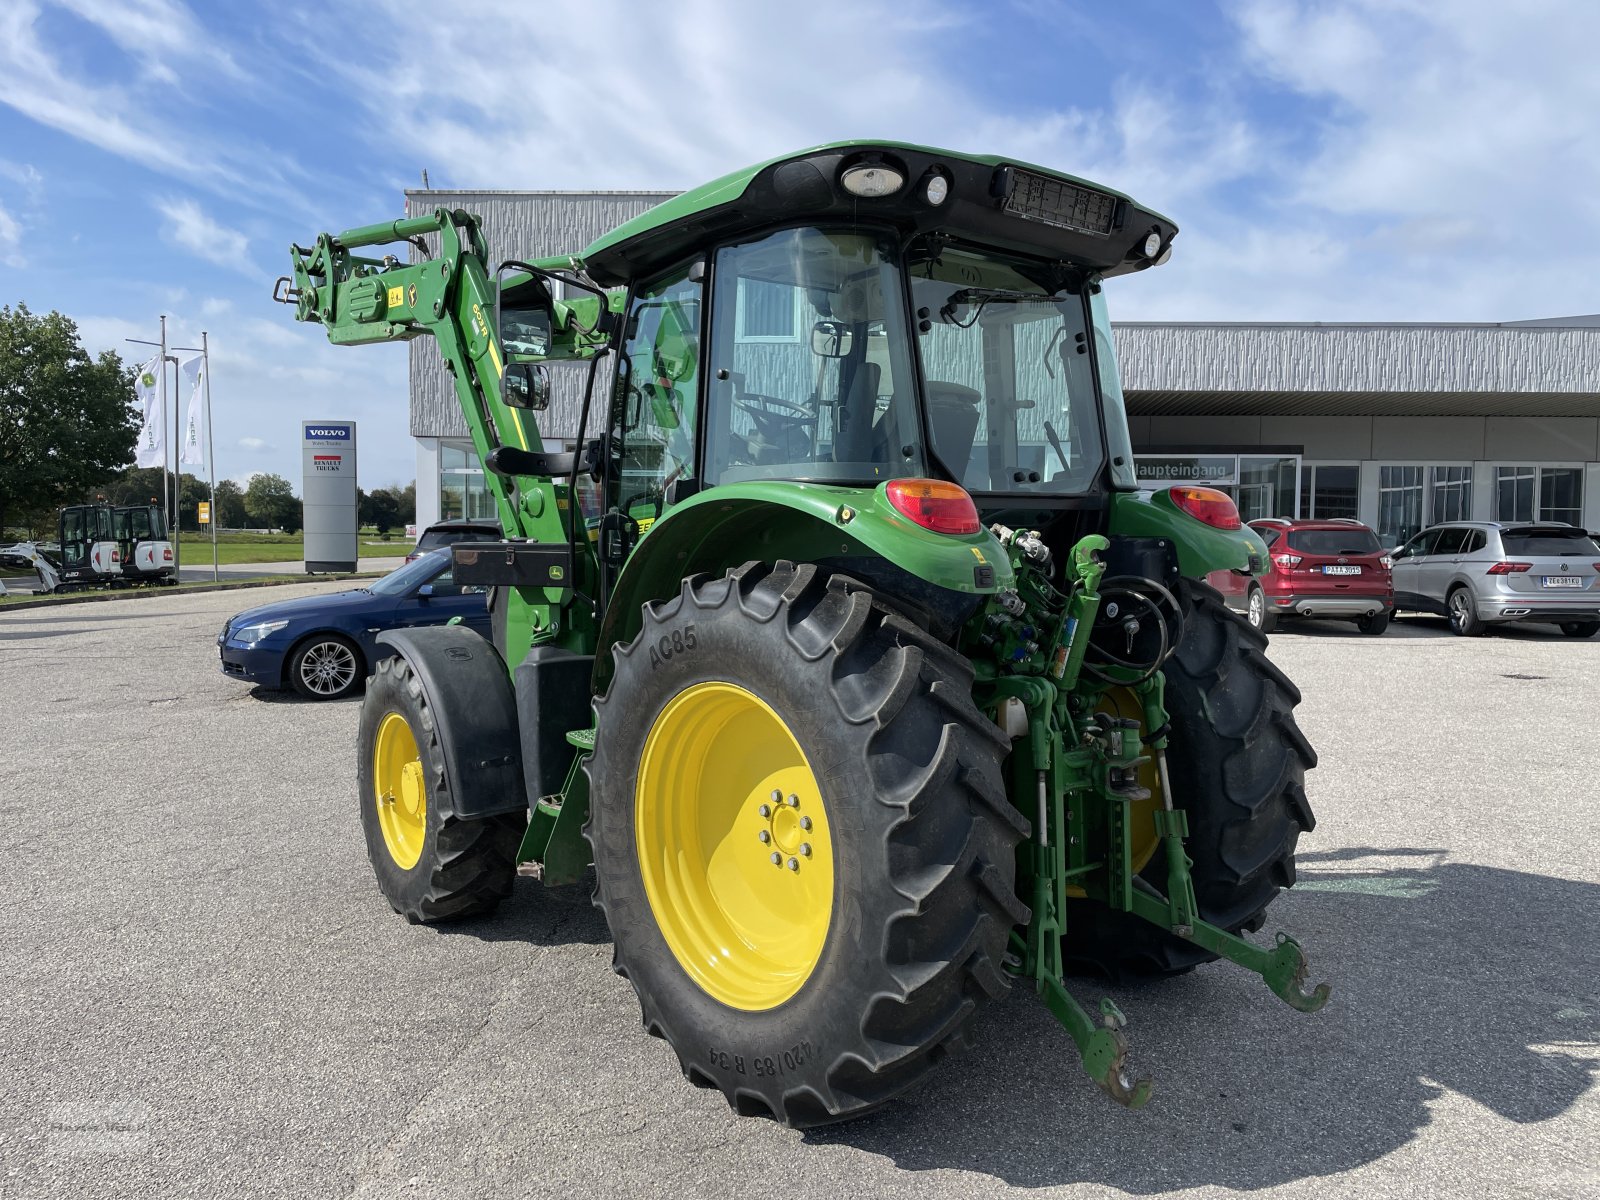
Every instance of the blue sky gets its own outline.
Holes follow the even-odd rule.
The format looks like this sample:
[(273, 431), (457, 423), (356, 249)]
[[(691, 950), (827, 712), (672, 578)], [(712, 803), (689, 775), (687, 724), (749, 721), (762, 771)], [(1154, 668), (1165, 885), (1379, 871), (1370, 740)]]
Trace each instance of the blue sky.
[(298, 480), (298, 421), (353, 416), (360, 424), (364, 488), (412, 479), (403, 347), (334, 348), (267, 298), (291, 240), (396, 216), (425, 167), (435, 187), (682, 188), (792, 148), (842, 137), (887, 137), (1016, 156), (1102, 180), (1177, 218), (1182, 230), (1170, 265), (1112, 286), (1113, 313), (1124, 320), (1511, 320), (1595, 312), (1600, 198), (1600, 6), (1592, 3), (1254, 0), (998, 0), (971, 4), (820, 0), (788, 5), (679, 0), (672, 3), (589, 3), (553, 17), (554, 4), (456, 0), (446, 8), (376, 0), (259, 5), (185, 0), (4, 0), (0, 5), (0, 301), (71, 314), (94, 351), (155, 334), (163, 312), (179, 345), (211, 333), (219, 477), (271, 470)]

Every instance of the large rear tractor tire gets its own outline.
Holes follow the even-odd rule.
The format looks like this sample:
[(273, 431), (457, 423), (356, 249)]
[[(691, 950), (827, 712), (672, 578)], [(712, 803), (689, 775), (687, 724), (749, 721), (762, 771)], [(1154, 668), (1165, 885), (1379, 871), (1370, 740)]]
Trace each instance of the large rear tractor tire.
[(511, 893), (516, 874), (516, 855), (527, 823), (521, 813), (466, 819), (456, 816), (445, 765), (450, 749), (442, 743), (419, 677), (402, 655), (380, 659), (364, 699), (358, 733), (358, 769), (361, 824), (379, 889), (395, 910), (413, 923), (434, 922), (487, 914)]
[(1029, 913), (1014, 894), (1014, 851), (1028, 824), (1006, 799), (1000, 767), (1008, 742), (972, 703), (969, 664), (852, 580), (782, 561), (686, 580), (677, 597), (646, 606), (639, 636), (615, 651), (615, 676), (597, 708), (588, 829), (597, 869), (596, 897), (615, 939), (614, 969), (636, 989), (646, 1030), (669, 1041), (689, 1081), (721, 1090), (735, 1110), (802, 1127), (853, 1117), (886, 1102), (963, 1044), (977, 1009), (1008, 987), (1000, 966), (1009, 931)]
[[(1164, 668), (1166, 705), (1172, 730), (1167, 753), (1175, 807), (1186, 810), (1190, 832), (1186, 846), (1201, 917), (1234, 933), (1259, 929), (1271, 900), (1294, 883), (1294, 855), (1299, 835), (1315, 826), (1304, 788), (1305, 772), (1316, 764), (1316, 754), (1296, 724), (1292, 710), (1302, 697), (1298, 689), (1265, 655), (1267, 637), (1226, 607), (1220, 595), (1206, 584), (1184, 580), (1178, 594), (1185, 613), (1183, 638)], [(1143, 920), (1087, 899), (1070, 903), (1064, 953), (1075, 969), (1120, 978), (1181, 973), (1216, 956)], [(1167, 884), (1166, 857), (1158, 847), (1140, 873), (1141, 880), (1164, 894)], [(1154, 836), (1135, 832), (1135, 845)]]

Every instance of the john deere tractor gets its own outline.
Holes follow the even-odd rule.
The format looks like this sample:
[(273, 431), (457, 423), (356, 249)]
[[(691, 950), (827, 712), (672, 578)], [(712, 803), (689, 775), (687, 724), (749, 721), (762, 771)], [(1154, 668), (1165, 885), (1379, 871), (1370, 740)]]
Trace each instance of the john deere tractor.
[[(1069, 968), (1120, 978), (1180, 973), (1219, 957), (1246, 967), (1296, 1010), (1321, 1007), (1295, 940), (1247, 941), (1293, 873), (1296, 839), (1313, 824), (1303, 779), (1316, 757), (1292, 717), (1300, 694), (1202, 576), (1262, 570), (1266, 553), (1225, 494), (1198, 486), (1139, 491), (1102, 281), (1165, 263), (1178, 229), (1170, 219), (1098, 184), (1021, 162), (890, 142), (845, 142), (788, 154), (687, 191), (574, 253), (491, 265), (477, 217), (452, 209), (318, 237), (274, 292), (341, 345), (434, 336), (491, 486), (505, 538), (455, 547), (457, 579), (492, 589), (493, 642), (454, 626), (383, 634), (398, 653), (380, 662), (360, 714), (358, 808), (381, 894), (413, 923), (485, 914), (507, 896), (519, 871), (558, 886), (593, 877), (615, 943), (614, 967), (636, 990), (646, 1029), (670, 1043), (691, 1083), (720, 1089), (736, 1110), (802, 1126), (848, 1118), (887, 1102), (965, 1044), (980, 1009), (1018, 980), (1035, 990), (1069, 1032), (1093, 1081), (1123, 1105), (1142, 1106), (1151, 1084), (1128, 1073), (1122, 1014), (1107, 1000), (1088, 1011), (1063, 984)], [(537, 419), (550, 406), (552, 362), (587, 379), (571, 442), (546, 445)]]

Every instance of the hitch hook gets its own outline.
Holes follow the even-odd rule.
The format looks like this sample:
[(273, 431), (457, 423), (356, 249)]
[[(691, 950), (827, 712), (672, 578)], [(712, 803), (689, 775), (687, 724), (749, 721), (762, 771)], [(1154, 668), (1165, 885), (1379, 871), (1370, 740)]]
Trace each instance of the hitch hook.
[(1130, 1109), (1141, 1109), (1149, 1100), (1153, 1084), (1149, 1077), (1130, 1080), (1127, 1073), (1128, 1042), (1122, 1031), (1127, 1019), (1110, 999), (1101, 999), (1102, 1027), (1093, 1033), (1083, 1051), (1083, 1066), (1099, 1088), (1117, 1103)]
[(1277, 948), (1273, 953), (1264, 976), (1271, 990), (1294, 1009), (1308, 1013), (1319, 1011), (1327, 1002), (1330, 995), (1330, 985), (1324, 981), (1308, 992), (1303, 987), (1308, 967), (1307, 959), (1298, 942), (1286, 933), (1280, 932), (1276, 935)]

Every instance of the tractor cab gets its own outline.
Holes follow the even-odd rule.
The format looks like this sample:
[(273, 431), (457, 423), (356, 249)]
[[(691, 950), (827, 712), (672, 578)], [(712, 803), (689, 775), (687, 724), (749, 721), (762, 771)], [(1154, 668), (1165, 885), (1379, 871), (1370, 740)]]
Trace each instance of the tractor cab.
[(168, 537), (160, 507), (153, 504), (120, 507), (115, 510), (114, 527), (121, 555), (124, 577), (143, 582), (154, 582), (173, 579), (175, 572), (173, 547)]
[(510, 407), (540, 408), (526, 397), (546, 395), (522, 364), (593, 356), (602, 344), (615, 353), (616, 385), (608, 413), (598, 413), (583, 433), (603, 439), (605, 507), (648, 527), (683, 500), (708, 489), (763, 481), (875, 489), (892, 480), (930, 479), (965, 491), (985, 520), (1041, 521), (1060, 528), (1048, 540), (1063, 546), (1090, 529), (1108, 494), (1137, 488), (1101, 279), (1165, 262), (1177, 227), (1167, 218), (1095, 184), (997, 160), (883, 142), (825, 147), (764, 164), (683, 195), (604, 237), (578, 256), (591, 283), (627, 286), (606, 300), (614, 332), (598, 312), (587, 322), (555, 298), (554, 274), (534, 267), (501, 283), (500, 339), (507, 359), (502, 396)]

